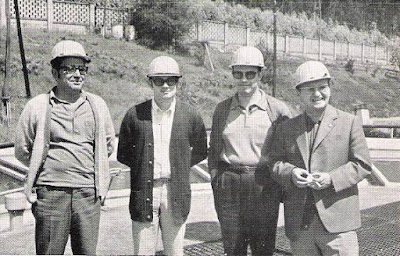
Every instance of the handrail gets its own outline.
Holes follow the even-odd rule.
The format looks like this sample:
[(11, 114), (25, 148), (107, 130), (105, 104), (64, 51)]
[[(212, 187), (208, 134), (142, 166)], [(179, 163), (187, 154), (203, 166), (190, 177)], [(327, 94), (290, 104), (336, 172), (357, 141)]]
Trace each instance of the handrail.
[(0, 143), (0, 149), (2, 149), (14, 147), (14, 143), (12, 142), (6, 142), (4, 143)]
[(400, 128), (400, 124), (365, 124), (364, 123), (363, 128)]
[(4, 196), (5, 195), (14, 193), (23, 191), (24, 189), (24, 187), (19, 187), (21, 188), (17, 188), (1, 192), (0, 191), (0, 196)]

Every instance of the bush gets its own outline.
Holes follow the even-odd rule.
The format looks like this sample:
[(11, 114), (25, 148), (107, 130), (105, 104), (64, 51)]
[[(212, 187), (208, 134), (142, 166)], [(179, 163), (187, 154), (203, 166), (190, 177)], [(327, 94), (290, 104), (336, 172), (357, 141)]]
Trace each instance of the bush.
[(170, 46), (175, 46), (177, 42), (179, 42), (182, 37), (188, 33), (192, 26), (189, 20), (187, 19), (185, 14), (188, 6), (185, 2), (163, 1), (143, 1), (136, 5), (136, 11), (132, 16), (132, 22), (136, 29), (137, 37), (137, 42), (153, 49), (166, 49)]
[(348, 60), (345, 66), (345, 70), (351, 73), (352, 74), (354, 74), (355, 68), (354, 69), (354, 64), (355, 60), (353, 59), (348, 59)]

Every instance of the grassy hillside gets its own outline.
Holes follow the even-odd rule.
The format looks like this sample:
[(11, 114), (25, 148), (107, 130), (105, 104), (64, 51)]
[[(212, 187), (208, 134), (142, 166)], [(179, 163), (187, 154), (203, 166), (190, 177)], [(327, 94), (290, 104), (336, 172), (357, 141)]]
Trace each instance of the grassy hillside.
[[(212, 58), (215, 71), (211, 72), (209, 68), (199, 65), (197, 59), (192, 56), (175, 55), (167, 52), (153, 51), (134, 43), (112, 39), (106, 39), (93, 35), (76, 35), (61, 33), (48, 33), (41, 31), (23, 31), (26, 55), (31, 72), (29, 76), (31, 86), (32, 96), (48, 91), (55, 84), (51, 75), (49, 62), (51, 49), (60, 38), (73, 39), (82, 43), (92, 58), (86, 89), (103, 97), (107, 103), (113, 116), (115, 128), (118, 132), (122, 118), (129, 107), (151, 97), (152, 93), (146, 79), (147, 67), (153, 58), (160, 55), (168, 55), (174, 57), (180, 64), (184, 76), (182, 86), (177, 90), (180, 98), (196, 106), (201, 112), (207, 127), (211, 127), (211, 117), (216, 104), (223, 99), (231, 95), (235, 91), (231, 86), (232, 80), (228, 66), (231, 54), (212, 51)], [(399, 87), (398, 81), (386, 78), (381, 69), (359, 67), (353, 75), (344, 70), (344, 63), (327, 64), (336, 81), (332, 89), (333, 93), (332, 104), (341, 109), (352, 112), (356, 103), (366, 103), (371, 112), (371, 116), (400, 116), (400, 103), (397, 99)], [(12, 123), (10, 128), (0, 123), (0, 142), (12, 141), (16, 122), (23, 107), (26, 102), (23, 75), (21, 69), (17, 37), (14, 33), (12, 41), (13, 74), (11, 80), (11, 93)], [(277, 97), (283, 99), (295, 109), (299, 103), (296, 93), (292, 88), (294, 71), (303, 60), (280, 57), (278, 62)], [(5, 42), (3, 29), (0, 39), (0, 65), (3, 70), (4, 53)], [(3, 86), (4, 74), (2, 70), (0, 74), (0, 85)], [(262, 85), (268, 91), (268, 85)]]

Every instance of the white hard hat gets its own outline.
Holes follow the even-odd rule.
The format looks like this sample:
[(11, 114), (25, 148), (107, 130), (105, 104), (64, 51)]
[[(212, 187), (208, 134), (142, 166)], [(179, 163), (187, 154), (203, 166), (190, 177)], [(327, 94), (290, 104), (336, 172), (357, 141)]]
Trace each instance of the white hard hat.
[(254, 66), (258, 67), (263, 68), (265, 67), (264, 63), (264, 59), (262, 54), (260, 50), (254, 47), (250, 46), (243, 46), (236, 50), (233, 55), (232, 60), (230, 67), (237, 66)]
[(162, 76), (170, 76), (183, 77), (180, 73), (179, 65), (178, 64), (173, 58), (166, 56), (159, 56), (152, 60), (152, 61), (149, 66), (149, 72), (147, 76), (149, 77)]
[(331, 78), (330, 74), (328, 70), (324, 64), (318, 61), (307, 61), (299, 66), (296, 71), (295, 75), (296, 79), (295, 87), (296, 89), (301, 85), (305, 83), (319, 80), (323, 79), (327, 79), (330, 80)]
[(50, 62), (52, 64), (55, 59), (63, 57), (76, 57), (84, 59), (86, 62), (90, 62), (90, 58), (87, 55), (82, 45), (79, 43), (75, 41), (69, 40), (63, 40), (56, 44), (53, 49), (51, 55), (52, 53), (52, 58)]

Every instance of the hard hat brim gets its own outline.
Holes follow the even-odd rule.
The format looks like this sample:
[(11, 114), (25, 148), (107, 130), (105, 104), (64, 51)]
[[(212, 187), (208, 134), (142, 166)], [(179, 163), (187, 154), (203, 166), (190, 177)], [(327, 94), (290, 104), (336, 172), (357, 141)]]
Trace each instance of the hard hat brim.
[(163, 74), (164, 73), (160, 73), (158, 74), (148, 74), (147, 76), (148, 78), (153, 77), (177, 77), (181, 78), (183, 76), (180, 74), (173, 74), (169, 73)]
[(264, 65), (253, 65), (239, 64), (233, 64), (229, 65), (229, 69), (230, 67), (231, 69), (235, 66), (245, 66), (260, 67), (262, 69), (266, 68), (266, 66)]
[(320, 80), (327, 80), (329, 81), (333, 78), (331, 77), (323, 77), (325, 78), (320, 78), (312, 79), (308, 80), (305, 82), (298, 83), (295, 87), (297, 89), (299, 89), (304, 85), (308, 83)]
[(90, 57), (86, 56), (78, 55), (62, 55), (64, 56), (59, 56), (55, 58), (53, 58), (50, 62), (52, 65), (54, 61), (58, 59), (69, 57), (73, 57), (80, 58), (84, 60), (88, 63), (92, 62), (91, 61)]

